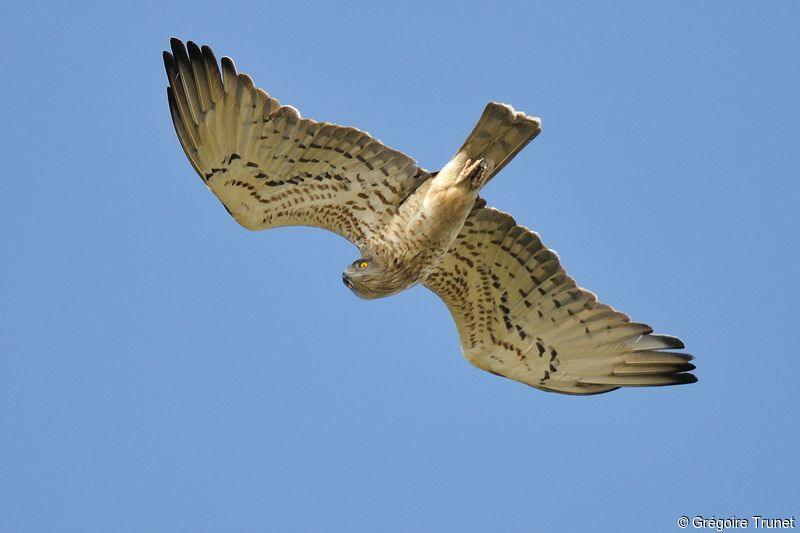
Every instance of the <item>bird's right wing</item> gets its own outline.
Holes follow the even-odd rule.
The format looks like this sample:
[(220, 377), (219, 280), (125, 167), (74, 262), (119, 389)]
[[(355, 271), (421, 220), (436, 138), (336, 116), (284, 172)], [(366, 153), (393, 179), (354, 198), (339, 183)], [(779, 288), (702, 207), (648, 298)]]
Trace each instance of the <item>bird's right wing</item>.
[(517, 225), (511, 215), (478, 205), (469, 216), (462, 230), (440, 266), (423, 283), (443, 300), (454, 317), (465, 357), (480, 368), (544, 390), (575, 394), (592, 394), (606, 392), (622, 386), (653, 386), (696, 382), (689, 355), (662, 351), (683, 348), (683, 343), (675, 337), (653, 334), (651, 326), (630, 322), (628, 316), (598, 301), (594, 294), (579, 287), (563, 268), (556, 253), (545, 247), (536, 233)]
[(210, 48), (188, 43), (188, 50), (179, 39), (171, 39), (172, 53), (163, 52), (169, 83), (168, 98), (174, 126), (186, 154), (196, 171), (237, 221), (248, 229), (257, 230), (289, 225), (300, 225), (322, 227), (344, 236), (360, 247), (371, 240), (394, 215), (398, 206), (430, 175), (405, 154), (387, 147), (363, 131), (302, 118), (294, 108), (285, 106), (254, 85), (249, 75), (237, 73), (233, 61), (224, 56), (220, 69)]

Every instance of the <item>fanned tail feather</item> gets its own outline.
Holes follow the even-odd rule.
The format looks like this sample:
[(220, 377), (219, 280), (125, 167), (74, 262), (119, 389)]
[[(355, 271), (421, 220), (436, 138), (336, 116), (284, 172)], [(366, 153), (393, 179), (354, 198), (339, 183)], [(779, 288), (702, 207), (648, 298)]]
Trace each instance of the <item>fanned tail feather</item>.
[(470, 134), (457, 153), (465, 153), (469, 159), (474, 161), (482, 158), (488, 163), (488, 174), (484, 180), (484, 185), (505, 166), (522, 149), (541, 132), (541, 121), (537, 118), (528, 116), (524, 113), (516, 111), (511, 106), (491, 101), (485, 108), (483, 113)]

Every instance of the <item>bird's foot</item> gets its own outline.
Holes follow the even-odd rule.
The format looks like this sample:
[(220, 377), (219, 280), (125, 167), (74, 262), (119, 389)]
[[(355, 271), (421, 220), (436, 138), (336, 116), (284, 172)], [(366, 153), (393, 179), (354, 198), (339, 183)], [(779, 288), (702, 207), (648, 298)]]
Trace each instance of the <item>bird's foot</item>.
[(468, 158), (456, 181), (456, 185), (465, 182), (469, 183), (471, 190), (478, 190), (483, 186), (488, 175), (488, 163), (483, 158), (473, 161)]

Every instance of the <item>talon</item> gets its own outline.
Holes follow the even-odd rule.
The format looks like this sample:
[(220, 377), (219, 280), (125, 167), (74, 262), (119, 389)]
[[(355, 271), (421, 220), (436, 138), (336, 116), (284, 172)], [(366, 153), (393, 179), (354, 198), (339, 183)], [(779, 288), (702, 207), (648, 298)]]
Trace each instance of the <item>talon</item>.
[(484, 159), (482, 158), (474, 161), (468, 159), (461, 173), (461, 179), (458, 181), (467, 180), (471, 185), (472, 189), (479, 189), (483, 184), (488, 166)]
[(482, 158), (475, 161), (468, 160), (465, 166), (464, 172), (466, 175), (470, 175), (474, 173), (483, 163), (483, 159)]
[(480, 189), (485, 183), (486, 176), (490, 167), (489, 163), (483, 158), (475, 160), (467, 159), (462, 168), (455, 182), (457, 184), (468, 183), (471, 190)]

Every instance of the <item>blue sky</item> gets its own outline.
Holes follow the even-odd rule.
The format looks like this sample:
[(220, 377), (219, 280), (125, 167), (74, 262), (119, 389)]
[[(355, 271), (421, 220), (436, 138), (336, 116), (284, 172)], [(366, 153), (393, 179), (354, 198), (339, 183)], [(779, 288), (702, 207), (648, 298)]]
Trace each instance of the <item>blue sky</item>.
[[(695, 2), (343, 3), (182, 2), (7, 3), (0, 7), (0, 51), (5, 118), (0, 129), (3, 258), (0, 271), (0, 531), (676, 531), (679, 516), (798, 515), (798, 347), (795, 336), (798, 264), (800, 6), (795, 2)], [(692, 386), (628, 390), (586, 398), (548, 394), (481, 372), (462, 359), (452, 319), (441, 302), (423, 287), (380, 301), (359, 301), (341, 285), (340, 273), (358, 254), (349, 242), (319, 230), (291, 228), (253, 234), (239, 227), (194, 174), (174, 134), (167, 107), (161, 52), (172, 35), (210, 45), (277, 98), (312, 118), (361, 127), (433, 170), (444, 164), (465, 137), (488, 100), (504, 101), (543, 119), (543, 133), (483, 191), (488, 201), (539, 233), (581, 285), (659, 332), (679, 335), (696, 358), (700, 382)]]

